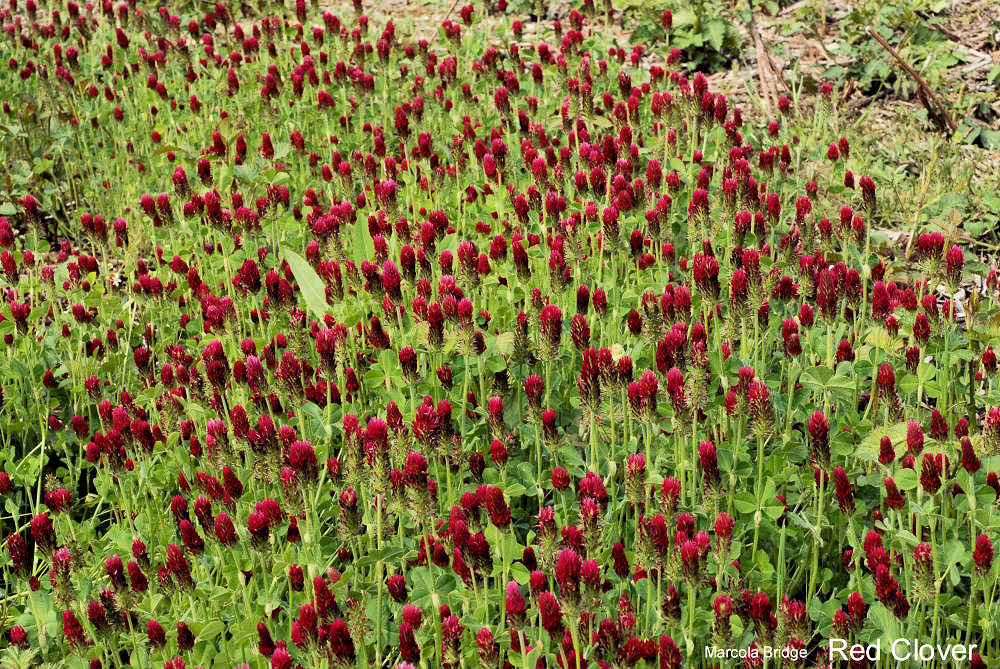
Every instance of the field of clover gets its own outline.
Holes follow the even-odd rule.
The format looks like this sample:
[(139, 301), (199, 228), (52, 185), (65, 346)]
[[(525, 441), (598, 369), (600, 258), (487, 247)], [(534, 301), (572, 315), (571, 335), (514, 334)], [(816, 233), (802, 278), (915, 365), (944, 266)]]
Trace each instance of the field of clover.
[[(376, 667), (825, 667), (828, 637), (866, 643), (900, 637), (933, 644), (978, 643), (966, 667), (998, 666), (1000, 610), (993, 543), (1000, 528), (1000, 394), (993, 341), (1000, 341), (998, 275), (940, 232), (920, 231), (909, 258), (894, 255), (872, 240), (881, 219), (879, 189), (842, 130), (835, 87), (781, 101), (774, 117), (732, 104), (667, 48), (611, 43), (603, 7), (588, 3), (555, 19), (510, 11), (503, 1), (457, 7), (430, 39), (409, 38), (346, 4), (3, 0), (0, 75), (0, 470), (0, 666), (121, 669)], [(706, 660), (711, 646), (805, 650), (806, 659)]]

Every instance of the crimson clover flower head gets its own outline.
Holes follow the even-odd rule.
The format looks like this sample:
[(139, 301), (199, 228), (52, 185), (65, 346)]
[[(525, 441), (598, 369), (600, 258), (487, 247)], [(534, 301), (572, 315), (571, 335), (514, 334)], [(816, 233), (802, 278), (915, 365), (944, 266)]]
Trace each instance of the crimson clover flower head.
[(716, 549), (720, 557), (724, 558), (728, 555), (733, 536), (734, 520), (727, 512), (723, 511), (718, 514), (714, 524), (714, 530), (716, 537)]
[(992, 407), (987, 410), (983, 431), (983, 443), (989, 452), (995, 452), (1000, 449), (1000, 407)]
[(494, 439), (490, 445), (490, 453), (493, 461), (497, 467), (502, 467), (506, 466), (508, 455), (508, 451), (506, 446), (502, 441)]
[(142, 571), (138, 563), (134, 561), (130, 561), (127, 566), (128, 577), (131, 589), (137, 593), (145, 592), (148, 587), (148, 580)]
[[(405, 621), (401, 623), (399, 630), (399, 642), (398, 646), (401, 659), (408, 661), (419, 662), (420, 654), (420, 647), (416, 640), (414, 632), (414, 626), (410, 623)], [(400, 666), (414, 666), (404, 662)]]
[(883, 482), (884, 484), (886, 495), (886, 505), (890, 508), (900, 510), (905, 504), (905, 498), (901, 495), (895, 482), (892, 477), (886, 477)]
[(403, 474), (405, 483), (409, 486), (421, 489), (426, 489), (428, 484), (428, 465), (426, 459), (421, 453), (414, 451), (408, 454)]
[(924, 453), (921, 464), (920, 484), (926, 493), (933, 494), (939, 490), (941, 485), (942, 459), (940, 454), (935, 455), (930, 453)]
[(488, 627), (482, 627), (476, 635), (476, 641), (481, 660), (488, 666), (492, 666), (499, 656), (500, 649), (499, 644), (495, 641), (492, 633)]
[(147, 622), (147, 637), (151, 645), (155, 648), (160, 648), (166, 643), (165, 633), (160, 623), (154, 619)]
[(990, 570), (994, 556), (994, 549), (991, 541), (985, 534), (981, 534), (976, 537), (975, 546), (973, 553), (973, 559), (977, 569), (980, 574), (984, 574)]
[(293, 665), (293, 660), (285, 645), (285, 641), (280, 641), (270, 654), (270, 660), (272, 669), (292, 669)]
[(185, 548), (195, 554), (201, 554), (204, 550), (204, 542), (194, 526), (189, 520), (185, 519), (179, 523), (178, 530)]
[(553, 593), (546, 591), (542, 591), (538, 596), (538, 607), (540, 614), (542, 628), (546, 630), (553, 638), (560, 637), (563, 629), (562, 616), (562, 611), (558, 601)]
[(661, 486), (661, 497), (662, 503), (671, 513), (675, 513), (678, 508), (680, 499), (681, 487), (680, 481), (675, 477), (671, 477), (666, 478)]
[(961, 439), (961, 459), (963, 468), (971, 474), (976, 473), (980, 468), (981, 464), (973, 446), (971, 439), (964, 435)]
[(934, 409), (932, 412), (930, 430), (932, 438), (941, 441), (946, 440), (950, 431), (947, 421), (939, 409)]
[(712, 606), (714, 612), (717, 619), (725, 619), (728, 623), (729, 616), (733, 614), (734, 608), (733, 602), (730, 596), (724, 593), (720, 593), (715, 599)]
[(461, 640), (465, 630), (464, 626), (460, 622), (458, 617), (453, 615), (446, 616), (441, 624), (442, 640), (442, 663), (446, 666), (454, 666), (460, 663)]
[(560, 344), (562, 329), (562, 316), (561, 311), (557, 305), (549, 304), (542, 308), (540, 320), (541, 333), (546, 343), (547, 351), (553, 356)]
[(56, 546), (57, 540), (53, 524), (48, 514), (44, 512), (34, 515), (29, 524), (33, 539), (38, 547), (46, 554), (50, 554)]
[(404, 377), (409, 383), (417, 380), (418, 371), (417, 366), (417, 356), (414, 350), (411, 346), (404, 346), (398, 353), (398, 358)]
[(177, 648), (183, 651), (191, 650), (194, 646), (194, 635), (188, 627), (186, 622), (178, 621), (177, 626)]
[(105, 560), (104, 569), (115, 589), (120, 592), (127, 589), (127, 583), (125, 579), (124, 567), (121, 558), (117, 555), (113, 555)]
[(894, 461), (896, 456), (894, 447), (891, 439), (888, 435), (881, 437), (879, 452), (879, 462), (884, 465), (890, 464)]
[(555, 577), (560, 589), (560, 594), (563, 599), (570, 601), (576, 601), (579, 597), (579, 591), (582, 565), (579, 555), (571, 549), (567, 548), (562, 550), (557, 557), (555, 568)]
[(925, 573), (929, 573), (933, 565), (933, 557), (931, 548), (929, 544), (925, 542), (919, 542), (913, 551), (913, 559), (918, 571)]
[(629, 455), (626, 461), (626, 485), (637, 486), (641, 488), (646, 476), (647, 465), (645, 455), (641, 453), (634, 453)]
[(838, 282), (836, 274), (833, 270), (827, 269), (823, 269), (819, 274), (819, 278), (817, 286), (817, 304), (825, 321), (832, 321), (837, 317), (838, 293)]
[(858, 185), (862, 192), (863, 204), (869, 215), (874, 215), (877, 210), (877, 202), (874, 181), (868, 176), (861, 176), (858, 181)]
[(952, 245), (945, 254), (946, 276), (950, 284), (955, 288), (960, 281), (964, 262), (964, 254), (961, 248), (956, 245)]
[(491, 521), (497, 528), (506, 528), (510, 524), (512, 517), (502, 489), (490, 486), (488, 494), (486, 498), (486, 507)]
[(981, 356), (981, 362), (986, 373), (991, 377), (996, 375), (998, 367), (997, 357), (993, 349), (992, 345), (987, 345)]
[(498, 396), (491, 396), (487, 403), (488, 412), (491, 419), (496, 420), (502, 420), (504, 408), (503, 399)]
[(58, 489), (47, 491), (45, 495), (45, 503), (52, 511), (57, 513), (66, 510), (70, 505), (72, 494), (67, 488), (59, 488)]
[(838, 466), (833, 471), (833, 477), (835, 488), (835, 492), (841, 512), (847, 515), (853, 514), (855, 509), (853, 489), (844, 468)]
[(569, 473), (563, 467), (557, 466), (553, 470), (551, 478), (553, 487), (557, 490), (565, 490), (570, 485), (571, 481)]
[(261, 548), (266, 545), (269, 537), (269, 531), (270, 525), (267, 516), (262, 511), (254, 511), (249, 515), (247, 524), (254, 547)]
[(536, 409), (540, 408), (541, 399), (544, 391), (545, 384), (541, 377), (537, 375), (530, 375), (525, 381), (524, 386), (525, 394), (531, 406)]
[(910, 420), (907, 424), (907, 442), (908, 452), (914, 456), (920, 455), (923, 450), (924, 444), (924, 433), (918, 421), (914, 420)]
[(830, 458), (829, 435), (830, 426), (826, 417), (822, 411), (818, 410), (811, 415), (808, 425), (809, 432), (812, 438), (812, 454), (814, 462), (823, 466), (828, 466)]
[(422, 624), (422, 619), (423, 615), (420, 608), (413, 604), (407, 604), (403, 606), (401, 613), (403, 620), (415, 628), (419, 628)]
[(671, 636), (665, 634), (660, 637), (659, 644), (659, 649), (660, 665), (661, 669), (680, 669), (682, 666), (682, 655), (677, 645), (674, 641)]
[(555, 410), (551, 408), (548, 408), (543, 411), (541, 415), (543, 431), (543, 435), (547, 442), (555, 442), (558, 437), (557, 426), (556, 422), (557, 416)]
[(716, 488), (720, 483), (717, 456), (715, 445), (711, 441), (705, 440), (699, 446), (699, 457), (701, 466), (704, 474), (705, 486), (709, 488)]
[(9, 637), (11, 645), (22, 650), (27, 650), (30, 646), (26, 630), (21, 625), (14, 625), (9, 632)]
[(513, 629), (519, 629), (526, 623), (526, 602), (520, 591), (520, 587), (516, 581), (509, 581), (505, 588), (507, 620)]
[(63, 630), (66, 640), (73, 649), (78, 651), (89, 644), (85, 637), (84, 631), (77, 617), (69, 608), (62, 612)]
[(304, 587), (304, 573), (301, 567), (297, 564), (289, 565), (289, 573), (288, 571), (289, 584), (292, 591), (299, 592), (303, 591)]
[(607, 298), (605, 290), (602, 288), (597, 288), (593, 293), (592, 298), (592, 302), (594, 309), (598, 315), (603, 318), (607, 313)]
[(878, 369), (877, 378), (877, 383), (880, 390), (894, 388), (895, 384), (895, 371), (890, 363), (882, 363)]

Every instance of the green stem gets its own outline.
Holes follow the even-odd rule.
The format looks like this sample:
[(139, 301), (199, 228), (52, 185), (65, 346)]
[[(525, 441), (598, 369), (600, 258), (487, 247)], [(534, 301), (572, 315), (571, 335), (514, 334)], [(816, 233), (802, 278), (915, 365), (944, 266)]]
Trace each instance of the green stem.
[(824, 495), (825, 471), (820, 470), (819, 478), (816, 522), (814, 542), (807, 601), (805, 605), (809, 606), (814, 596), (818, 567), (820, 545), (821, 541), (822, 517), (825, 499)]

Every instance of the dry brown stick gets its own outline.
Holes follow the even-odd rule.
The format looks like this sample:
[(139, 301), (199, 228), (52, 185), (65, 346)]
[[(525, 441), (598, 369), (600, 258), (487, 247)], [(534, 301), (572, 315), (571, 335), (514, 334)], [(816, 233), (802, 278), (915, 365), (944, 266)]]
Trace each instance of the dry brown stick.
[(940, 99), (926, 82), (897, 52), (886, 40), (873, 29), (869, 27), (868, 32), (882, 47), (888, 51), (910, 77), (914, 79), (930, 100), (932, 100), (939, 110), (941, 115), (952, 132), (957, 131), (957, 125)]
[(748, 29), (754, 42), (757, 60), (758, 77), (764, 94), (763, 99), (767, 112), (772, 113), (777, 108), (778, 90), (778, 83), (774, 80), (779, 79), (776, 69), (771, 61), (762, 37), (753, 16), (751, 16), (748, 23)]
[(749, 29), (754, 38), (755, 42), (763, 53), (766, 67), (768, 68), (777, 88), (778, 87), (790, 92), (790, 88), (781, 75), (780, 70), (775, 64), (772, 58), (754, 17), (752, 15), (749, 24)]
[[(458, 3), (458, 0), (454, 0), (451, 5), (444, 17), (443, 17), (439, 23), (439, 25), (444, 23), (451, 15)], [(430, 43), (434, 43), (438, 37), (439, 31), (435, 26), (434, 31), (429, 41)]]

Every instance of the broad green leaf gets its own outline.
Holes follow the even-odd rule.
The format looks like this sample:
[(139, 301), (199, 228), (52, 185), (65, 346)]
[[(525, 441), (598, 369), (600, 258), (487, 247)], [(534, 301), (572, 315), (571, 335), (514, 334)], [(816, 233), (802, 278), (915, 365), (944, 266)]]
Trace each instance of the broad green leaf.
[(921, 382), (926, 383), (935, 377), (937, 370), (933, 364), (925, 363), (920, 363), (917, 368), (917, 377)]
[(725, 20), (718, 19), (712, 20), (706, 22), (705, 26), (708, 36), (708, 42), (714, 50), (719, 51), (722, 47), (726, 32), (727, 24)]
[(506, 496), (511, 499), (518, 498), (524, 496), (526, 492), (525, 486), (520, 483), (513, 483), (506, 485), (505, 490)]
[(967, 557), (965, 545), (959, 541), (953, 540), (947, 542), (944, 547), (939, 553), (939, 558), (944, 560), (944, 565), (958, 564), (962, 564)]
[(884, 351), (894, 351), (898, 349), (902, 346), (902, 341), (899, 337), (895, 337), (889, 333), (887, 329), (881, 326), (876, 326), (871, 329), (865, 341), (870, 346), (879, 348)]
[(738, 493), (733, 500), (735, 509), (739, 512), (746, 514), (752, 513), (757, 509), (756, 501), (750, 493)]
[(325, 285), (318, 275), (305, 259), (286, 247), (282, 247), (282, 253), (287, 261), (303, 295), (309, 310), (318, 318), (322, 319), (328, 312), (325, 289)]
[(900, 449), (901, 445), (905, 450), (905, 441), (907, 429), (907, 422), (902, 422), (890, 426), (886, 429), (882, 428), (877, 428), (867, 435), (858, 446), (857, 453), (858, 457), (860, 457), (871, 460), (876, 460), (879, 454), (881, 438), (888, 435), (892, 441), (894, 449), (897, 455), (901, 452)]
[(374, 253), (374, 244), (368, 229), (367, 223), (360, 220), (354, 224), (354, 229), (352, 241), (353, 245), (350, 251), (356, 264), (360, 265), (362, 261), (373, 257)]
[(914, 470), (907, 468), (903, 468), (895, 474), (894, 479), (897, 486), (901, 491), (905, 491), (915, 489), (919, 482), (919, 478), (917, 474)]
[(496, 336), (494, 344), (494, 350), (498, 353), (504, 356), (509, 356), (513, 350), (514, 340), (514, 332), (503, 332)]
[(834, 371), (828, 367), (822, 366), (819, 366), (804, 370), (800, 376), (799, 380), (802, 385), (815, 391), (823, 391), (827, 383), (834, 375)]

